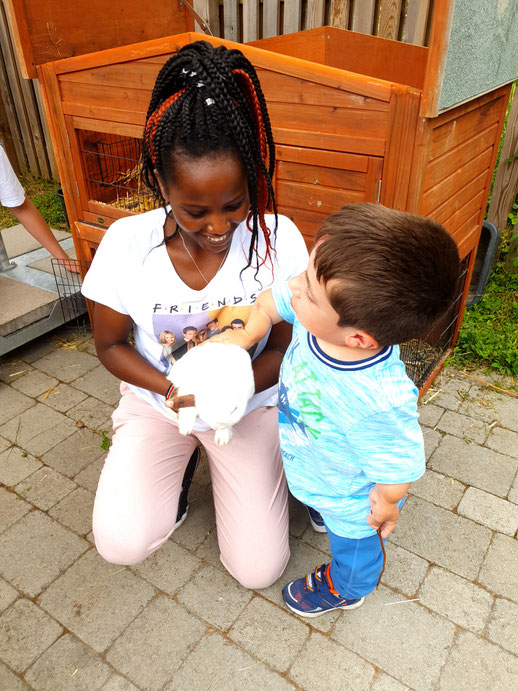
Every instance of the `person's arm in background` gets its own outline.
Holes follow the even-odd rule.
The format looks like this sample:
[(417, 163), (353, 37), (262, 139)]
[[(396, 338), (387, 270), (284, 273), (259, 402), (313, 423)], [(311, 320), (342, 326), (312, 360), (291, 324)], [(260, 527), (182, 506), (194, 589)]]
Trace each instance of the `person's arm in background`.
[(67, 270), (77, 272), (78, 270), (75, 266), (74, 260), (70, 258), (60, 245), (56, 239), (47, 223), (29, 198), (26, 197), (24, 201), (21, 205), (13, 207), (8, 207), (10, 211), (15, 217), (26, 229), (52, 256), (60, 261)]

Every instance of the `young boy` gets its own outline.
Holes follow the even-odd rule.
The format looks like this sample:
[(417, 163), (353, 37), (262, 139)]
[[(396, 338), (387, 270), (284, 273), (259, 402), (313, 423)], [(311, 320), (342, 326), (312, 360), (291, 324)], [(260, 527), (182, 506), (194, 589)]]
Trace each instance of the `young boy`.
[(293, 324), (293, 337), (282, 364), (279, 397), (279, 421), (282, 456), (289, 487), (294, 497), (321, 513), (329, 535), (332, 563), (317, 566), (314, 573), (286, 584), (282, 592), (289, 609), (305, 617), (314, 617), (336, 609), (357, 609), (378, 583), (383, 563), (382, 542), (396, 527), (401, 505), (411, 483), (425, 472), (425, 457), (417, 410), (418, 391), (407, 376), (396, 344), (425, 335), (454, 302), (459, 276), (459, 258), (455, 242), (437, 222), (379, 206), (365, 203), (346, 206), (326, 219), (318, 232), (307, 270), (283, 286), (260, 294), (244, 330), (226, 332), (215, 338), (249, 348), (263, 337), (271, 327), (282, 319)]

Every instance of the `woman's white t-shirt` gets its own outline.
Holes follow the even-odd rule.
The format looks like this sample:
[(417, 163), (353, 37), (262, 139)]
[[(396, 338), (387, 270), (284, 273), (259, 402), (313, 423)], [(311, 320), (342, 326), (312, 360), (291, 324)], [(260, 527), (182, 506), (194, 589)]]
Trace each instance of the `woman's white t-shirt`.
[(25, 202), (25, 194), (23, 188), (18, 179), (13, 169), (3, 148), (0, 145), (0, 203), (5, 207), (10, 208), (19, 206)]
[[(173, 333), (175, 341), (172, 345), (172, 358), (177, 359), (191, 347), (191, 343), (209, 338), (208, 323), (217, 319), (218, 330), (246, 323), (252, 307), (260, 292), (288, 279), (304, 270), (307, 266), (308, 254), (303, 238), (293, 222), (284, 216), (278, 216), (278, 225), (275, 239), (273, 233), (275, 217), (268, 214), (265, 219), (271, 232), (272, 256), (256, 270), (255, 261), (246, 270), (251, 234), (244, 222), (235, 230), (228, 255), (222, 267), (206, 287), (199, 291), (189, 288), (176, 273), (163, 242), (164, 209), (156, 209), (143, 214), (117, 220), (106, 232), (83, 283), (82, 291), (85, 296), (133, 319), (136, 348), (141, 355), (160, 371), (167, 373), (172, 361), (164, 355), (165, 332)], [(247, 412), (266, 405), (274, 405), (277, 401), (277, 385), (255, 395), (248, 404)], [(131, 385), (132, 391), (168, 417), (163, 397), (148, 390)], [(266, 256), (264, 239), (260, 233), (258, 252), (260, 257)], [(258, 357), (265, 345), (267, 337), (255, 347), (252, 357)], [(199, 419), (195, 429), (209, 429)], [(184, 329), (188, 339), (195, 334), (192, 342), (184, 338)]]

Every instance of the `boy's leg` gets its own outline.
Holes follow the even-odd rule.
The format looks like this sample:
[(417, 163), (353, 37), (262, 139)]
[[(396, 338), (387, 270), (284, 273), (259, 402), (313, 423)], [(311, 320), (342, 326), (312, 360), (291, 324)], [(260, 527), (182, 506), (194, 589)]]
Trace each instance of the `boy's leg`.
[(264, 407), (251, 412), (233, 428), (233, 438), (228, 446), (220, 447), (215, 444), (213, 431), (195, 433), (207, 450), (213, 487), (220, 557), (224, 566), (244, 587), (255, 589), (268, 587), (282, 575), (289, 558), (287, 488), (281, 460), (278, 439), (277, 407)]
[(304, 617), (316, 617), (330, 611), (354, 609), (362, 604), (366, 595), (376, 588), (383, 566), (383, 554), (378, 535), (356, 540), (339, 536), (328, 530), (332, 559), (331, 563), (318, 566), (313, 573), (289, 583), (283, 588), (283, 597), (286, 604), (291, 610)]
[(180, 490), (185, 468), (197, 442), (193, 436), (181, 436), (175, 424), (133, 393), (124, 383), (121, 387), (122, 397), (118, 407), (113, 414), (114, 437), (101, 474), (95, 500), (93, 516), (93, 530), (98, 552), (108, 561), (119, 564), (134, 564), (142, 560), (164, 543), (175, 528)]
[(377, 533), (372, 536), (355, 540), (339, 536), (328, 530), (332, 560), (330, 566), (330, 577), (336, 590), (343, 597), (349, 599), (357, 599), (366, 595), (376, 588), (383, 566), (383, 554)]

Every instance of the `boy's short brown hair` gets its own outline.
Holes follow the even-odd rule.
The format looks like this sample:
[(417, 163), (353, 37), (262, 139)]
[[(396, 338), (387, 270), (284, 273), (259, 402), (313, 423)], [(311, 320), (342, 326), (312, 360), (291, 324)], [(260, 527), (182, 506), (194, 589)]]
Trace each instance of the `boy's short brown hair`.
[(323, 240), (315, 250), (315, 266), (317, 279), (325, 285), (330, 303), (339, 316), (338, 325), (357, 328), (371, 335), (382, 346), (392, 345), (425, 335), (453, 303), (458, 289), (460, 263), (456, 244), (446, 230), (436, 221), (370, 203), (347, 205), (329, 216), (322, 224), (316, 236), (316, 241)]

